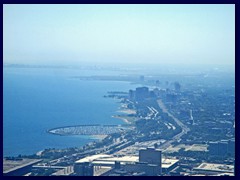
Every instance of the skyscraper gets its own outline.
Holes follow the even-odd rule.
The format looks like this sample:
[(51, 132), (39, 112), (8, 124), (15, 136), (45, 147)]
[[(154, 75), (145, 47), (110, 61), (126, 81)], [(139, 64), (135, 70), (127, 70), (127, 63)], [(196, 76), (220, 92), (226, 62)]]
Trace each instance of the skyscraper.
[(139, 162), (145, 162), (151, 164), (156, 164), (161, 166), (162, 152), (159, 150), (157, 150), (153, 148), (149, 148), (145, 149), (140, 149), (139, 154)]

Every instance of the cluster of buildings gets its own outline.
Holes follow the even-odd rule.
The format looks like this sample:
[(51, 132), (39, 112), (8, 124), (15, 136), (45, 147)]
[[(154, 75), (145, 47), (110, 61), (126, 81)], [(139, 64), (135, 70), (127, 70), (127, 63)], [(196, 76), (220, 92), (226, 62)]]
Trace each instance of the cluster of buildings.
[(136, 88), (136, 90), (129, 90), (129, 99), (135, 101), (142, 101), (146, 99), (146, 98), (155, 97), (155, 95), (154, 91), (150, 91), (148, 87), (140, 87)]
[(74, 169), (74, 176), (94, 176), (96, 175), (101, 176), (160, 176), (163, 172), (165, 173), (173, 169), (177, 166), (178, 160), (176, 159), (162, 158), (162, 153), (160, 150), (152, 148), (148, 148), (144, 149), (139, 149), (139, 156), (116, 156), (104, 154), (95, 155), (83, 158), (75, 162)]
[[(193, 131), (190, 131), (190, 137), (195, 137), (191, 139), (187, 137), (181, 139), (175, 146), (171, 146), (164, 151), (163, 150), (164, 155), (177, 156), (172, 153), (188, 152), (189, 156), (185, 157), (178, 156), (178, 159), (174, 157), (163, 157), (161, 150), (153, 148), (146, 148), (138, 150), (143, 145), (139, 146), (135, 145), (134, 154), (130, 151), (119, 154), (97, 154), (85, 157), (79, 156), (66, 166), (49, 166), (41, 165), (41, 160), (4, 160), (3, 166), (4, 164), (3, 175), (22, 175), (30, 173), (35, 169), (54, 169), (54, 173), (51, 173), (52, 176), (155, 176), (178, 175), (191, 176), (196, 175), (233, 176), (235, 171), (234, 166), (224, 160), (224, 164), (208, 163), (202, 161), (204, 160), (198, 157), (203, 154), (210, 155), (213, 160), (215, 155), (219, 158), (227, 159), (225, 157), (230, 155), (232, 158), (235, 154), (235, 138), (230, 139), (232, 136), (227, 136), (228, 140), (210, 141), (210, 136), (214, 134), (219, 135), (222, 133), (222, 126), (216, 127), (215, 126), (219, 121), (212, 119), (200, 122), (198, 120), (200, 114), (208, 109), (199, 108), (194, 111), (191, 102), (198, 98), (204, 97), (201, 92), (197, 92), (194, 94), (184, 94), (184, 92), (179, 93), (181, 87), (179, 83), (174, 83), (176, 91), (172, 91), (160, 89), (155, 89), (151, 91), (148, 87), (139, 87), (134, 90), (129, 90), (129, 100), (135, 102), (139, 105), (144, 104), (146, 99), (157, 97), (163, 97), (169, 109), (179, 116), (187, 124), (192, 125)], [(146, 118), (144, 119), (152, 120), (157, 117), (158, 111), (151, 106), (146, 108)], [(196, 144), (190, 145), (187, 143), (192, 141), (196, 142), (198, 141), (202, 143), (202, 139), (198, 140), (202, 132), (197, 129), (210, 129), (204, 132), (209, 139), (205, 138), (203, 142), (211, 141), (206, 144)], [(71, 131), (75, 133), (79, 131), (86, 133), (86, 128), (84, 130), (78, 129), (65, 129), (64, 133)], [(87, 130), (96, 133), (100, 130), (104, 129), (88, 127)], [(113, 132), (113, 128), (103, 127), (111, 133)], [(222, 161), (214, 161), (207, 159), (206, 161), (218, 163)], [(144, 82), (144, 75), (139, 79)], [(80, 157), (84, 157), (76, 161), (74, 161)], [(141, 116), (141, 111), (137, 111)], [(226, 123), (224, 121), (224, 129)], [(178, 108), (171, 108), (175, 106)]]
[(48, 170), (52, 170), (51, 176), (170, 176), (181, 176), (179, 175), (188, 176), (234, 176), (235, 170), (234, 165), (223, 164), (207, 163), (198, 163), (193, 166), (189, 169), (191, 163), (190, 164), (182, 162), (182, 160), (171, 157), (162, 157), (162, 151), (158, 149), (152, 148), (147, 148), (143, 149), (140, 149), (138, 155), (120, 155), (98, 154), (90, 156), (87, 156), (76, 161), (75, 161), (74, 165), (66, 166), (50, 166), (40, 162), (43, 160), (37, 159), (7, 160), (5, 158), (3, 165), (3, 175), (8, 176), (18, 176), (22, 175), (26, 176), (33, 175), (34, 170), (38, 170), (42, 169), (44, 171)]
[(86, 157), (79, 160), (75, 162), (73, 176), (170, 176), (178, 176), (182, 175), (187, 176), (233, 176), (235, 172), (234, 166), (225, 164), (205, 163), (197, 163), (188, 170), (184, 170), (185, 166), (189, 168), (189, 165), (185, 165), (180, 159), (166, 157), (162, 157), (162, 151), (154, 148), (139, 149), (139, 156), (116, 156), (104, 154), (100, 154)]
[(221, 156), (223, 157), (229, 154), (230, 155), (234, 155), (235, 153), (235, 139), (232, 139), (228, 140), (223, 140), (219, 141), (211, 142), (208, 143), (209, 147), (208, 145), (209, 154), (215, 156)]

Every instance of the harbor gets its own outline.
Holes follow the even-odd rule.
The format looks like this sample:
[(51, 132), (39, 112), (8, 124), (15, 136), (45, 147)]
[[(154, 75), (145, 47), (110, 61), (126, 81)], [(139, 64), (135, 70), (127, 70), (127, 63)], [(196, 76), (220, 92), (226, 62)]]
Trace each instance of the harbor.
[(48, 130), (47, 132), (52, 134), (59, 135), (107, 135), (115, 133), (117, 133), (129, 130), (132, 128), (130, 126), (118, 125), (77, 125), (75, 126), (70, 126), (60, 127)]

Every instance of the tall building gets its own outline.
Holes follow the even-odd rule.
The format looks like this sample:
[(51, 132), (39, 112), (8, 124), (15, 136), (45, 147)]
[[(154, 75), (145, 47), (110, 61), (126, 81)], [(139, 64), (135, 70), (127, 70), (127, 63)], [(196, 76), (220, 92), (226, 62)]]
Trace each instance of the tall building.
[(162, 167), (161, 169), (162, 165), (162, 152), (159, 150), (152, 148), (149, 148), (145, 149), (140, 149), (139, 152), (139, 162), (156, 165), (159, 167), (159, 171), (161, 172), (159, 172), (161, 175)]
[(74, 168), (74, 174), (77, 176), (93, 176), (93, 165), (91, 163), (87, 162), (83, 162), (81, 163), (75, 163)]
[(146, 149), (140, 149), (139, 154), (139, 162), (145, 162), (151, 164), (156, 164), (161, 165), (161, 161), (162, 157), (161, 158), (162, 152), (159, 150), (157, 150), (153, 148), (148, 148)]
[(135, 100), (135, 92), (133, 90), (129, 90), (129, 99), (131, 100)]
[(139, 101), (149, 97), (149, 91), (148, 87), (138, 87), (137, 89), (136, 87), (135, 98), (138, 102)]

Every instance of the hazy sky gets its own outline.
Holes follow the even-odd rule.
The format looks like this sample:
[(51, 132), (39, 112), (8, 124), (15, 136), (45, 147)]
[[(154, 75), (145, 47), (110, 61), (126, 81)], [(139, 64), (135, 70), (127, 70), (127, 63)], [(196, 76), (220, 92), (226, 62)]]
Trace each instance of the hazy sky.
[(79, 64), (84, 62), (137, 63), (180, 63), (221, 64), (235, 64), (235, 5), (4, 5), (3, 12), (3, 40), (4, 63), (58, 64)]

